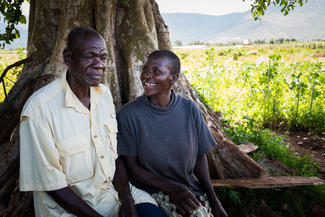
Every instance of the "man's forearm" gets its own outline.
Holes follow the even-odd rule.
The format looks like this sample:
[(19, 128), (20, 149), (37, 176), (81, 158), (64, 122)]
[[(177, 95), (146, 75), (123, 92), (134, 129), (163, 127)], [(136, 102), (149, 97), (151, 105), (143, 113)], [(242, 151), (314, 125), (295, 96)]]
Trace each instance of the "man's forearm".
[(47, 192), (50, 196), (52, 198), (64, 209), (68, 212), (73, 214), (79, 217), (84, 217), (82, 216), (89, 217), (103, 217), (92, 208), (76, 194), (68, 187), (52, 191), (47, 191)]
[(116, 191), (118, 192), (121, 202), (132, 200), (133, 200), (132, 196), (131, 195), (130, 189), (128, 181), (128, 177), (124, 163), (120, 156), (118, 157), (115, 162), (116, 166), (115, 175), (114, 174), (113, 184)]

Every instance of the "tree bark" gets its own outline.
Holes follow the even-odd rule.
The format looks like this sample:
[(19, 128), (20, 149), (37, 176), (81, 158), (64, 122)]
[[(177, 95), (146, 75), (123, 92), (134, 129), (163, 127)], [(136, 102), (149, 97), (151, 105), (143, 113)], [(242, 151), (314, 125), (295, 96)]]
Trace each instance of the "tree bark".
[[(10, 148), (15, 150), (6, 154), (7, 162), (1, 162), (1, 167), (6, 169), (1, 170), (1, 185), (0, 194), (10, 195), (1, 200), (0, 209), (0, 216), (24, 216), (32, 215), (29, 208), (32, 202), (31, 193), (19, 193), (17, 183), (18, 170), (19, 140), (16, 128), (19, 122), (19, 115), (24, 104), (30, 95), (38, 89), (61, 75), (66, 68), (63, 62), (62, 53), (66, 45), (66, 38), (70, 30), (81, 25), (93, 27), (101, 34), (106, 42), (109, 55), (106, 65), (106, 69), (102, 82), (110, 88), (117, 111), (127, 102), (132, 100), (143, 93), (143, 89), (140, 80), (141, 69), (149, 53), (157, 49), (172, 49), (168, 29), (160, 15), (158, 6), (154, 0), (130, 0), (126, 3), (116, 0), (30, 0), (30, 10), (27, 55), (31, 60), (25, 64), (17, 82), (9, 93), (9, 103), (4, 102), (0, 104), (0, 126), (3, 130), (0, 135), (1, 149), (4, 150)], [(207, 110), (201, 102), (182, 72), (174, 90), (178, 93), (195, 101), (201, 109), (204, 117), (218, 145), (208, 156), (211, 178), (257, 177), (262, 175), (266, 172), (247, 155), (239, 151), (233, 142), (224, 135), (220, 127), (221, 113)]]

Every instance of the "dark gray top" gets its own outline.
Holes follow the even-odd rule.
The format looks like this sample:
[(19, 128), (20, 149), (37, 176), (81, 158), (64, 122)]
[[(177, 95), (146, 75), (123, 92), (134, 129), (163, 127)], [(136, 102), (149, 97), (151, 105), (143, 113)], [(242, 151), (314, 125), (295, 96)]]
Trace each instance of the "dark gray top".
[[(203, 119), (201, 112), (193, 101), (172, 93), (172, 99), (170, 103), (167, 107), (160, 107), (151, 103), (145, 95), (140, 96), (136, 100), (124, 105), (118, 115), (118, 141), (117, 150), (120, 155), (133, 156), (137, 156), (140, 163), (144, 168), (158, 176), (168, 179), (173, 182), (184, 185), (188, 189), (196, 195), (200, 195), (202, 192), (198, 181), (193, 172), (198, 155), (209, 152), (215, 146), (215, 142), (210, 132)], [(156, 190), (135, 182), (132, 182), (138, 187), (150, 193), (158, 192)]]

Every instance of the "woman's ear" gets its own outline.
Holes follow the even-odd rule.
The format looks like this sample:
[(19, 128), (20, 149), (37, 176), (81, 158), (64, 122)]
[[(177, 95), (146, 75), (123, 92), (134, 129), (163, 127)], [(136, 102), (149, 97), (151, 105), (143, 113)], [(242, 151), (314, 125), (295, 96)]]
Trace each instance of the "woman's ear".
[(70, 50), (66, 49), (64, 49), (63, 53), (63, 57), (64, 63), (68, 66), (70, 66), (71, 62), (71, 54)]
[(179, 74), (174, 74), (174, 72), (171, 76), (170, 74), (171, 78), (170, 80), (172, 85), (178, 80), (179, 76)]

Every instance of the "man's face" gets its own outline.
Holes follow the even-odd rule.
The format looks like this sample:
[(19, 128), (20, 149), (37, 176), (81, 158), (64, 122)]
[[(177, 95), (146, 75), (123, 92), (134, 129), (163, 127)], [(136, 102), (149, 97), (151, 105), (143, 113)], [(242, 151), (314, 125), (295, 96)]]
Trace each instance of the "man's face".
[(171, 88), (173, 83), (177, 80), (178, 76), (172, 73), (169, 59), (165, 57), (153, 56), (155, 57), (150, 57), (145, 64), (143, 68), (143, 71), (140, 77), (141, 80), (144, 88), (144, 91), (145, 95), (150, 97), (154, 96), (158, 96), (162, 94), (168, 94)]
[(70, 63), (68, 64), (71, 75), (72, 82), (76, 82), (78, 85), (85, 86), (98, 86), (100, 82), (102, 76), (105, 70), (105, 65), (106, 59), (108, 54), (105, 42), (100, 36), (92, 34), (92, 35), (88, 34), (78, 39), (74, 44), (71, 49), (70, 54)]

